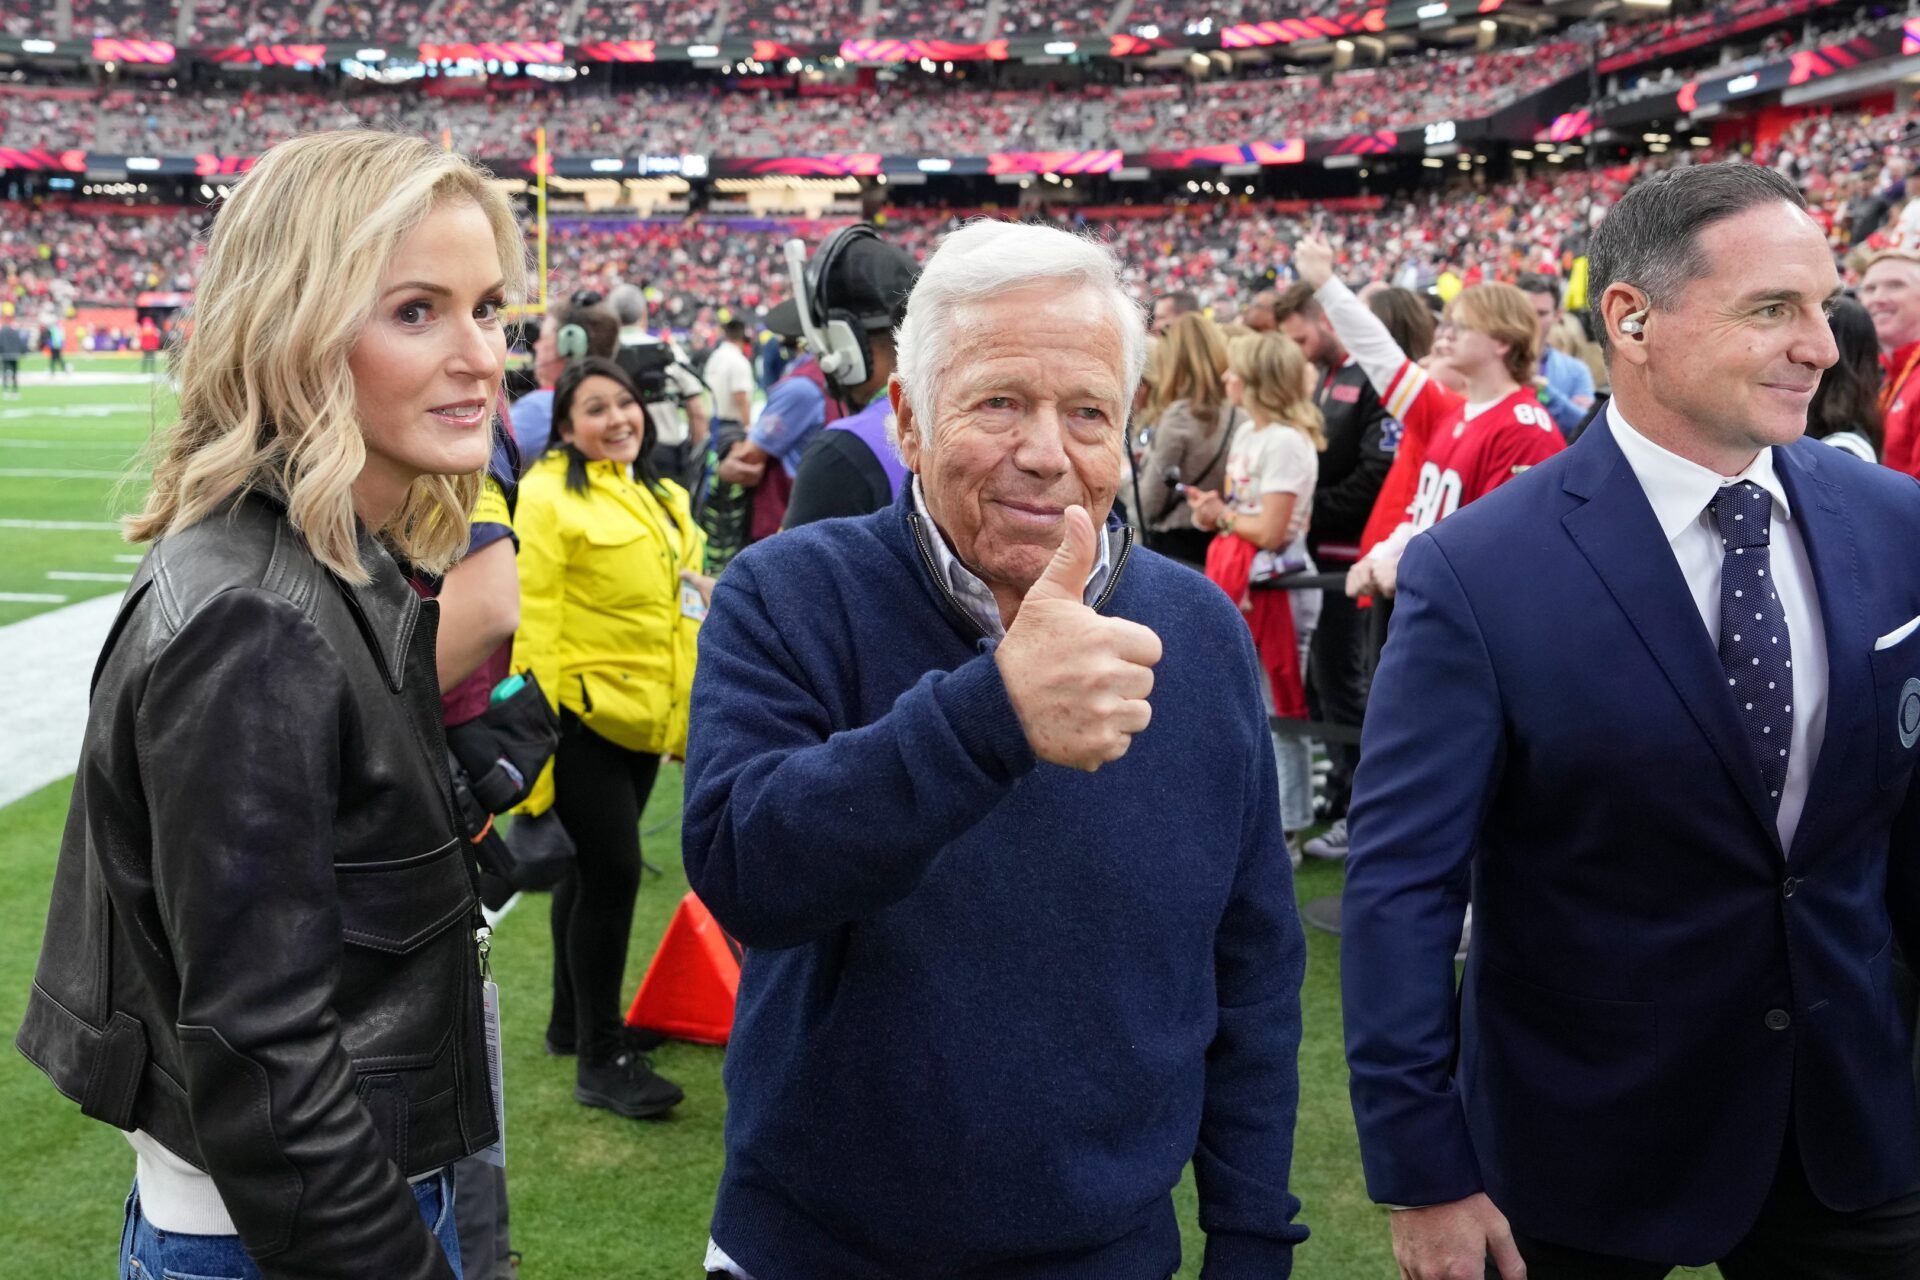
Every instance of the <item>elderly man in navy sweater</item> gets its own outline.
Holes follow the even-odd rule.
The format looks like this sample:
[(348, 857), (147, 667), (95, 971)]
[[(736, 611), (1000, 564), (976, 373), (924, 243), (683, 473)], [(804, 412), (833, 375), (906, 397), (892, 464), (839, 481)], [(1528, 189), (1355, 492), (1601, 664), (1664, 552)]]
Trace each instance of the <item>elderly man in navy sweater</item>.
[(1121, 471), (1123, 422), (1145, 358), (1142, 320), (1106, 247), (1050, 228), (978, 222), (950, 235), (922, 273), (900, 330), (893, 392), (898, 446), (915, 479), (887, 511), (792, 530), (745, 551), (720, 582), (702, 633), (688, 753), (684, 853), (693, 887), (747, 951), (728, 1066), (727, 1156), (706, 1265), (715, 1275), (773, 1280), (1165, 1280), (1181, 1263), (1170, 1191), (1194, 1161), (1209, 1280), (1287, 1277), (1302, 1228), (1289, 1189), (1304, 953), (1249, 631), (1230, 599), (1200, 575), (1140, 548), (1110, 513)]

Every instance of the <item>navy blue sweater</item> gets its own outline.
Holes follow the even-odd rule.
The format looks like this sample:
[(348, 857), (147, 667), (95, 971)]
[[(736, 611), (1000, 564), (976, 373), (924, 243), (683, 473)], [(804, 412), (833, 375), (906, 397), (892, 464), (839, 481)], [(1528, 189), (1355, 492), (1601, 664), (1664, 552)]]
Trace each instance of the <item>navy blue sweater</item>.
[(723, 1250), (761, 1280), (903, 1280), (907, 1277), (991, 1277), (995, 1280), (1164, 1280), (1180, 1263), (1170, 1192), (1190, 1157), (1196, 1164), (1208, 1280), (1286, 1277), (1301, 1228), (1289, 1190), (1304, 954), (1248, 628), (1224, 593), (1196, 573), (1141, 549), (1126, 556), (1103, 612), (1149, 625), (1163, 640), (1150, 725), (1122, 759), (1090, 775), (1035, 762), (985, 639), (950, 606), (915, 546), (910, 489), (889, 510), (790, 530), (741, 554), (719, 584), (701, 634), (688, 754), (683, 854), (694, 890), (747, 951), (727, 1065), (727, 1160), (712, 1230)]

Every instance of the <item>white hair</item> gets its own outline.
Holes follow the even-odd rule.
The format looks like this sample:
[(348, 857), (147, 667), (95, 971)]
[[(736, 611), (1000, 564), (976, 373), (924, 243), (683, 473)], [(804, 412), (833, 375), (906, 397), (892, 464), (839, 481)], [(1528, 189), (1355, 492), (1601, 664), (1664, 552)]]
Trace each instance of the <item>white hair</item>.
[[(1108, 244), (1096, 238), (1046, 226), (981, 218), (970, 222), (946, 236), (924, 266), (908, 300), (906, 315), (895, 332), (896, 372), (915, 417), (931, 426), (939, 382), (979, 322), (967, 314), (973, 307), (1009, 292), (1046, 284), (1061, 292), (1093, 290), (1106, 306), (1121, 337), (1124, 363), (1121, 410), (1129, 408), (1145, 367), (1147, 342), (1145, 316), (1138, 302), (1125, 289), (1122, 262)], [(889, 437), (898, 449), (897, 421), (889, 417)]]

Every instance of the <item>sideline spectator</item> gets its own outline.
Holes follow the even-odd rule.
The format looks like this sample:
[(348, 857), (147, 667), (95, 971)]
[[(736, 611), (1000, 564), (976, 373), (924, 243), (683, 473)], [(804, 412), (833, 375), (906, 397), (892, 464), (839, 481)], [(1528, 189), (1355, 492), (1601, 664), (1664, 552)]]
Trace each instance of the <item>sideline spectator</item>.
[[(1315, 400), (1326, 432), (1312, 500), (1309, 546), (1319, 571), (1345, 574), (1359, 558), (1362, 535), (1392, 463), (1401, 425), (1388, 415), (1365, 370), (1340, 341), (1309, 284), (1297, 282), (1282, 295), (1275, 309), (1280, 330), (1295, 342), (1318, 372)], [(1364, 716), (1371, 657), (1366, 619), (1345, 591), (1325, 591), (1306, 671), (1315, 714), (1329, 723), (1358, 729)], [(1357, 746), (1330, 743), (1327, 752), (1331, 766), (1325, 785), (1326, 815), (1334, 820), (1330, 830), (1306, 843), (1303, 853), (1337, 860), (1345, 851), (1344, 816), (1358, 759)], [(1413, 299), (1418, 315), (1430, 326), (1430, 313)]]
[(530, 467), (546, 455), (553, 442), (552, 421), (554, 387), (570, 361), (591, 356), (612, 359), (619, 345), (619, 323), (611, 311), (600, 305), (572, 305), (544, 319), (533, 350), (533, 371), (538, 387), (512, 402), (508, 412), (524, 467)]
[(1149, 407), (1153, 428), (1146, 453), (1140, 465), (1141, 522), (1148, 530), (1148, 543), (1157, 551), (1203, 570), (1216, 530), (1196, 524), (1192, 505), (1175, 486), (1184, 486), (1187, 494), (1226, 489), (1230, 451), (1246, 415), (1227, 394), (1228, 344), (1217, 326), (1203, 314), (1189, 313), (1176, 318), (1158, 344), (1161, 378)]
[[(846, 466), (834, 468), (837, 494), (811, 496), (802, 517), (813, 518), (813, 508), (837, 512), (885, 484), (888, 494), (897, 492), (896, 472), (888, 466), (884, 410), (877, 408), (885, 394), (894, 358), (892, 332), (902, 315), (919, 267), (910, 254), (887, 241), (865, 223), (840, 230), (814, 253), (806, 278), (819, 289), (812, 325), (823, 332), (830, 316), (843, 322), (869, 376), (851, 384), (822, 372), (820, 353), (811, 351), (788, 367), (744, 440), (729, 448), (716, 473), (724, 481), (754, 488), (753, 509), (748, 541), (758, 541), (779, 529), (785, 519), (799, 466), (821, 429), (854, 415), (861, 420), (828, 446)], [(797, 339), (805, 334), (799, 307), (807, 300), (788, 298), (766, 317), (770, 331)], [(833, 269), (827, 279), (818, 275), (829, 258)]]
[(1879, 253), (1867, 267), (1859, 289), (1859, 298), (1873, 320), (1882, 350), (1886, 378), (1878, 400), (1883, 416), (1882, 460), (1891, 468), (1920, 477), (1920, 378), (1915, 375), (1920, 362), (1920, 253), (1902, 246)]
[[(870, 514), (893, 503), (908, 476), (893, 434), (895, 416), (889, 388), (897, 368), (895, 342), (891, 328), (871, 330), (867, 335), (867, 355), (872, 365), (867, 378), (846, 388), (844, 402), (864, 407), (827, 423), (806, 450), (797, 471), (782, 527), (794, 528), (819, 519)], [(840, 297), (830, 306), (853, 313), (885, 306), (890, 327), (904, 318), (908, 293), (919, 267), (912, 259), (897, 251), (887, 268), (895, 278), (877, 288), (851, 277), (828, 282), (828, 298)], [(875, 257), (877, 267), (888, 260)], [(873, 294), (861, 302), (861, 294)]]
[(158, 362), (158, 354), (161, 344), (161, 335), (158, 327), (150, 316), (142, 316), (138, 328), (138, 344), (142, 354), (141, 371), (145, 373), (157, 372)]
[(554, 391), (555, 441), (522, 482), (519, 502), (521, 621), (513, 649), (513, 667), (532, 670), (561, 718), (561, 740), (553, 762), (521, 811), (532, 817), (553, 809), (577, 848), (574, 869), (553, 894), (554, 992), (546, 1037), (550, 1053), (578, 1052), (574, 1097), (582, 1103), (636, 1119), (664, 1115), (685, 1096), (679, 1086), (659, 1076), (623, 1022), (619, 1003), (641, 870), (639, 822), (664, 755), (683, 756), (697, 633), (712, 582), (699, 575), (705, 545), (681, 485), (652, 473), (653, 423), (630, 376), (610, 359), (590, 355), (569, 363)]
[(636, 286), (624, 284), (611, 291), (606, 302), (620, 322), (618, 360), (639, 387), (656, 435), (654, 473), (672, 479), (691, 492), (707, 447), (713, 410), (705, 395), (706, 389), (691, 368), (691, 360), (677, 342), (655, 336), (646, 330), (647, 306), (644, 293)]
[(21, 359), (29, 353), (27, 337), (11, 317), (0, 315), (0, 394), (7, 394), (16, 399), (20, 396), (19, 378), (19, 364)]
[(1556, 317), (1561, 314), (1561, 288), (1557, 280), (1540, 273), (1526, 273), (1517, 278), (1516, 285), (1526, 297), (1539, 321), (1540, 358), (1535, 386), (1536, 396), (1569, 444), (1575, 439), (1595, 404), (1595, 387), (1591, 372), (1582, 361), (1552, 346), (1549, 340)]
[(724, 322), (721, 341), (708, 356), (703, 376), (715, 399), (713, 429), (716, 433), (724, 428), (743, 430), (751, 422), (753, 394), (756, 389), (752, 362), (748, 354), (748, 331), (745, 323), (737, 318)]
[[(445, 751), (438, 709), (411, 686), (432, 664), (433, 633), (393, 556), (439, 572), (463, 545), (506, 360), (499, 308), (526, 283), (521, 240), (505, 196), (468, 160), (420, 140), (350, 131), (302, 138), (269, 153), (239, 184), (213, 231), (195, 326), (178, 360), (180, 414), (131, 537), (153, 543), (97, 667), (88, 730), (41, 957), (17, 1046), (90, 1115), (127, 1132), (138, 1168), (118, 1255), (126, 1275), (370, 1275), (447, 1280), (459, 1275), (448, 1166), (498, 1137), (482, 1024), (475, 927), (480, 921), (437, 755)], [(306, 306), (313, 278), (325, 279), (334, 306)], [(164, 1062), (178, 1088), (136, 1087)]]
[(1150, 332), (1156, 338), (1163, 338), (1175, 319), (1182, 315), (1200, 311), (1200, 302), (1191, 291), (1179, 290), (1158, 297), (1153, 304)]
[[(1311, 396), (1312, 370), (1300, 348), (1283, 334), (1247, 335), (1230, 343), (1226, 390), (1230, 401), (1249, 416), (1249, 425), (1237, 434), (1228, 460), (1226, 493), (1191, 488), (1186, 495), (1197, 527), (1217, 530), (1206, 563), (1207, 576), (1224, 590), (1246, 617), (1265, 679), (1258, 682), (1266, 716), (1300, 720), (1307, 716), (1303, 674), (1307, 648), (1319, 615), (1318, 593), (1271, 590), (1260, 578), (1316, 570), (1306, 544), (1321, 449), (1325, 447), (1322, 417)], [(1297, 864), (1296, 836), (1312, 823), (1312, 774), (1307, 740), (1275, 731), (1274, 743), (1283, 827)]]
[(1537, 363), (1538, 321), (1525, 297), (1510, 284), (1481, 284), (1465, 287), (1449, 306), (1435, 337), (1434, 362), (1459, 378), (1463, 390), (1448, 390), (1437, 375), (1407, 359), (1378, 320), (1332, 273), (1333, 251), (1323, 239), (1311, 237), (1300, 242), (1295, 258), (1303, 282), (1311, 285), (1336, 334), (1366, 372), (1390, 414), (1404, 424), (1402, 443), (1363, 536), (1363, 555), (1348, 575), (1349, 595), (1394, 595), (1395, 567), (1408, 539), (1563, 448), (1562, 439), (1528, 386)]
[(1848, 297), (1836, 301), (1828, 317), (1838, 356), (1836, 363), (1824, 372), (1809, 407), (1807, 436), (1824, 441), (1870, 463), (1878, 461), (1878, 451), (1882, 433), (1879, 395), (1884, 374), (1875, 327), (1865, 308)]
[(746, 952), (728, 1064), (727, 1150), (706, 1266), (726, 1276), (987, 1273), (1167, 1276), (1181, 1263), (1171, 1190), (1190, 1158), (1196, 1166), (1209, 1276), (1286, 1276), (1303, 1229), (1289, 1191), (1303, 953), (1248, 629), (1214, 586), (1146, 550), (1109, 513), (1121, 478), (1124, 416), (1145, 354), (1142, 324), (1110, 249), (1051, 228), (981, 221), (950, 235), (926, 265), (899, 333), (898, 433), (913, 480), (892, 508), (860, 519), (820, 521), (747, 549), (717, 586), (696, 688), (683, 842), (690, 883)]

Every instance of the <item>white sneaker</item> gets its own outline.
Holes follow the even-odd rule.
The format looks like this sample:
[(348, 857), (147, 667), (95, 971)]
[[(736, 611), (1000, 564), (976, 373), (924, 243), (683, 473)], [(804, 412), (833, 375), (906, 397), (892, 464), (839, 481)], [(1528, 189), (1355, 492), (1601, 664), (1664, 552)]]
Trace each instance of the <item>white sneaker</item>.
[(1346, 818), (1335, 820), (1321, 835), (1305, 842), (1303, 851), (1306, 856), (1322, 860), (1344, 860), (1349, 854), (1348, 832)]

